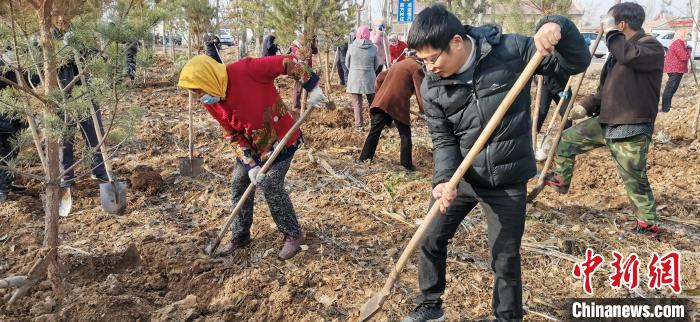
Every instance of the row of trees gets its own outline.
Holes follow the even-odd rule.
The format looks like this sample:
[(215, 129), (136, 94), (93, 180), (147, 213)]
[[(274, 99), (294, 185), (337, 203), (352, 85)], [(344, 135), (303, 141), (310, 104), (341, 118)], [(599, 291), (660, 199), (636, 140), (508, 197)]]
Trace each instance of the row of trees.
[[(572, 0), (437, 0), (433, 3), (443, 3), (460, 18), (463, 22), (473, 25), (480, 25), (487, 22), (494, 22), (503, 26), (506, 32), (514, 32), (526, 34), (532, 33), (536, 21), (530, 21), (523, 12), (525, 10), (536, 13), (540, 15), (561, 14), (566, 15), (572, 5)], [(489, 15), (489, 21), (485, 21), (487, 14)]]

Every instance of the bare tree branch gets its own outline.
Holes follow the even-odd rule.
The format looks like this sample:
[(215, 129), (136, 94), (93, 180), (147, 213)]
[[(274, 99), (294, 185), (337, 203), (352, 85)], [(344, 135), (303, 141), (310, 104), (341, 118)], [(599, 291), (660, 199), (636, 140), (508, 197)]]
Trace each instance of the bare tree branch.
[(13, 167), (4, 165), (0, 165), (0, 169), (10, 171), (16, 174), (28, 177), (39, 181), (43, 183), (45, 183), (49, 181), (45, 178), (38, 175), (33, 174), (25, 172), (22, 171)]

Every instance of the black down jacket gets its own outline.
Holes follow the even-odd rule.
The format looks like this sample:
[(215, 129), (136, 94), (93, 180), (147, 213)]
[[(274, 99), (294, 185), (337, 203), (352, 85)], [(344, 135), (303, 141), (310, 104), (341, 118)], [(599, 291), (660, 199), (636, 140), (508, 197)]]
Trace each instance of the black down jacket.
[[(533, 38), (515, 34), (502, 34), (500, 27), (492, 24), (480, 27), (465, 26), (467, 34), (476, 40), (477, 60), (472, 76), (469, 71), (443, 78), (428, 71), (421, 87), (427, 121), (433, 144), (433, 184), (447, 182), (469, 151), (505, 96), (536, 51)], [(536, 175), (536, 166), (531, 145), (530, 94), (529, 83), (517, 98), (489, 140), (487, 145), (478, 155), (472, 166), (468, 170), (464, 179), (474, 186), (485, 187), (502, 187), (525, 181)], [(573, 23), (567, 18), (560, 16), (543, 17), (538, 24), (538, 30), (544, 23), (555, 22), (561, 26), (561, 39), (554, 54), (546, 57), (536, 71), (539, 75), (551, 76), (562, 71), (572, 75), (584, 71), (590, 63), (591, 57), (583, 38)]]

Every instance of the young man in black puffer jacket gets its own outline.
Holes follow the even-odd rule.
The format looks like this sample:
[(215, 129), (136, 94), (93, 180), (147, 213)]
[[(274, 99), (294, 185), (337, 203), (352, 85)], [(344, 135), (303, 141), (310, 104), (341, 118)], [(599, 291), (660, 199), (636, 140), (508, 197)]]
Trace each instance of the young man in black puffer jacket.
[(430, 226), (420, 249), (419, 284), (422, 293), (419, 306), (402, 321), (441, 321), (446, 318), (441, 307), (445, 284), (447, 246), (464, 217), (480, 202), (488, 223), (488, 240), (495, 279), (493, 294), (493, 312), (498, 320), (517, 321), (523, 318), (520, 254), (520, 245), (524, 228), (526, 204), (526, 182), (536, 174), (534, 154), (531, 147), (530, 92), (529, 85), (519, 94), (491, 137), (456, 189), (450, 189), (446, 185), (520, 74), (536, 51), (547, 56), (535, 72), (549, 77), (559, 70), (572, 74), (582, 73), (590, 63), (590, 54), (581, 35), (572, 22), (561, 16), (546, 16), (538, 23), (535, 38), (513, 34), (502, 34), (499, 26), (489, 25), (480, 27), (462, 26), (459, 19), (440, 5), (425, 8), (416, 18), (408, 35), (408, 44), (425, 64), (426, 76), (421, 86), (425, 112), (433, 146), (433, 187), (431, 204), (437, 200), (445, 214), (438, 216)]

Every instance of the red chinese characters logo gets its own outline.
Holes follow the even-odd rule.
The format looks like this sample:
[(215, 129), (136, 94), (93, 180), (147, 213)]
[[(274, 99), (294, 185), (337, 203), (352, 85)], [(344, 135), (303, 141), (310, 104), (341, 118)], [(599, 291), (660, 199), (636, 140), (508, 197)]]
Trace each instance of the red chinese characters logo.
[(680, 254), (676, 251), (672, 251), (665, 254), (661, 257), (656, 253), (652, 253), (650, 260), (647, 266), (649, 274), (649, 281), (648, 285), (650, 289), (659, 289), (665, 286), (669, 286), (674, 293), (678, 294), (681, 290), (680, 256)]
[(633, 253), (623, 260), (623, 255), (618, 252), (614, 251), (612, 253), (614, 260), (610, 265), (613, 269), (613, 273), (609, 277), (611, 288), (620, 289), (623, 284), (627, 285), (631, 289), (636, 289), (639, 285), (639, 267), (640, 261), (637, 254)]
[[(657, 253), (651, 253), (649, 262), (646, 266), (649, 280), (647, 284), (650, 289), (660, 289), (666, 286), (670, 288), (673, 292), (677, 294), (681, 292), (680, 252), (672, 251), (661, 256)], [(612, 271), (608, 278), (610, 286), (615, 289), (619, 289), (624, 286), (632, 290), (637, 288), (640, 284), (639, 267), (641, 262), (640, 258), (637, 254), (633, 253), (626, 257), (617, 251), (612, 251), (613, 260), (610, 264)], [(581, 280), (584, 292), (589, 295), (593, 293), (592, 282), (592, 276), (605, 260), (603, 256), (595, 253), (592, 249), (588, 248), (584, 260), (575, 264), (572, 270), (573, 277)]]
[(604, 261), (604, 257), (599, 254), (595, 254), (592, 249), (588, 248), (586, 251), (586, 258), (583, 262), (575, 264), (572, 270), (572, 275), (576, 278), (582, 280), (584, 292), (588, 294), (592, 294), (591, 278), (593, 274), (599, 267)]

